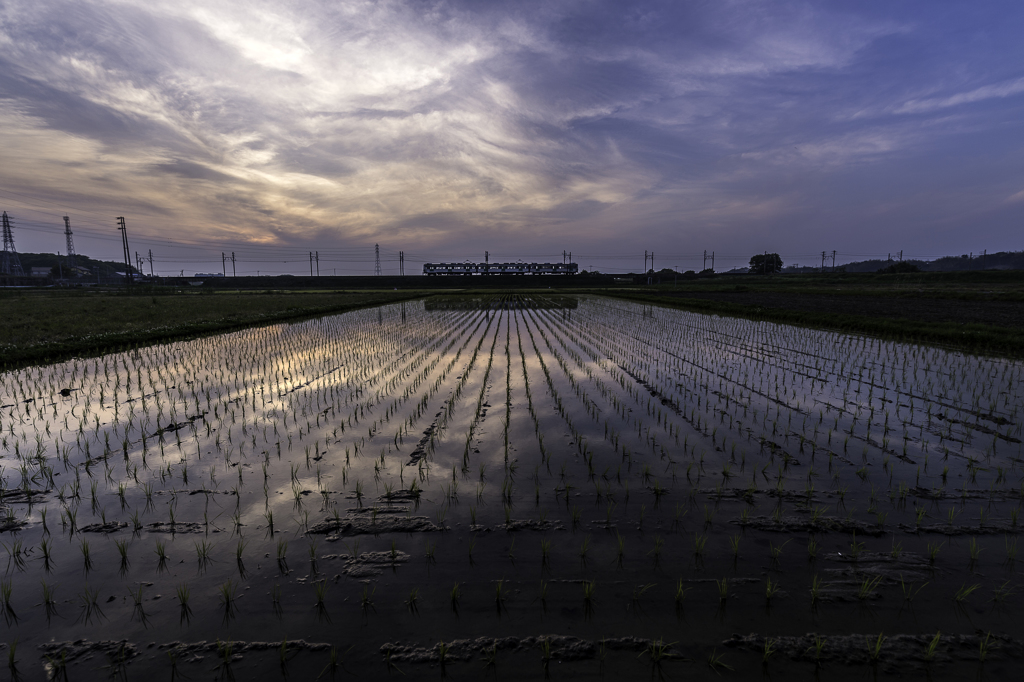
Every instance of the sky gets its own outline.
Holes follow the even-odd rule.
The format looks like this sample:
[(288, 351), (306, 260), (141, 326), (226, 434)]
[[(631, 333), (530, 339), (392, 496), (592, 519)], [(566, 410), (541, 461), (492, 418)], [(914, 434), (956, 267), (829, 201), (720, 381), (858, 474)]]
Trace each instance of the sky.
[(114, 218), (125, 216), (132, 251), (152, 256), (156, 274), (222, 271), (222, 254), (236, 253), (236, 274), (309, 273), (309, 251), (319, 252), (320, 274), (373, 274), (375, 244), (379, 244), (383, 272), (396, 274), (401, 250), (407, 274), (416, 274), (424, 261), (523, 261), (562, 262), (564, 250), (583, 268), (612, 272), (643, 271), (645, 252), (654, 252), (656, 268), (702, 269), (704, 251), (715, 252), (717, 271), (744, 265), (754, 253), (778, 252), (786, 264), (819, 264), (821, 251), (836, 251), (838, 263), (897, 253), (920, 258), (1024, 248), (1024, 7), (1020, 2), (860, 1), (801, 2), (715, 1), (364, 2), (360, 1), (10, 0), (0, 4), (0, 207), (11, 216), (18, 251), (65, 252), (63, 215), (69, 215), (78, 253), (119, 260), (123, 251)]

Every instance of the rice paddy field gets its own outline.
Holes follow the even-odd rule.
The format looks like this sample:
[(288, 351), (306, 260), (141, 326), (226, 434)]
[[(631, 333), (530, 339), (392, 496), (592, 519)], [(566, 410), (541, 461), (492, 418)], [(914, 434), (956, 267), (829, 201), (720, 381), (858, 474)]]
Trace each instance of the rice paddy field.
[(1019, 677), (1024, 670), (1018, 545), (1022, 491), (1022, 363), (763, 322), (696, 314), (597, 297), (509, 295), (425, 299), (0, 374), (0, 562), (1, 656), (18, 679), (324, 679), (391, 675), (411, 679), (749, 678), (755, 676), (940, 679)]

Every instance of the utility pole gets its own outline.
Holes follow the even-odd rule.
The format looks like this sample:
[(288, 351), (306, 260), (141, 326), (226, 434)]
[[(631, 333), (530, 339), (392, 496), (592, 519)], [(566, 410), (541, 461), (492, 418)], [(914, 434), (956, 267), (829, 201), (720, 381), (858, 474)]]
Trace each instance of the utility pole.
[(231, 256), (233, 271), (233, 277), (237, 276), (236, 275), (236, 267), (235, 262), (236, 264), (235, 253), (233, 252), (232, 251)]
[(314, 257), (316, 265), (316, 276), (319, 277), (319, 260), (318, 251), (314, 251)]
[(903, 260), (903, 252), (902, 248), (899, 252), (899, 261), (902, 262)]
[(24, 276), (24, 272), (20, 263), (15, 247), (9, 218), (5, 210), (2, 216), (3, 244), (4, 248), (2, 260), (0, 264), (0, 274), (11, 276), (20, 277)]
[(313, 252), (309, 252), (310, 274), (311, 278), (313, 275)]
[(74, 270), (76, 266), (76, 254), (73, 242), (69, 216), (64, 216), (66, 244), (67, 252), (67, 263), (69, 266), (69, 276), (73, 276)]
[(714, 273), (715, 267), (715, 253), (713, 250), (711, 256), (711, 261), (712, 265), (711, 268)]
[(821, 272), (824, 273), (825, 264), (826, 256), (826, 251), (822, 251), (821, 255), (822, 259), (821, 264)]
[(702, 270), (706, 270), (707, 268), (707, 260), (708, 256), (706, 250), (704, 250), (703, 255), (703, 263)]
[(150, 267), (151, 273), (151, 277), (154, 276), (153, 265), (153, 256), (151, 248), (148, 252), (148, 260)]
[(645, 252), (644, 256), (645, 262), (644, 266), (643, 273), (646, 274), (648, 270), (647, 266), (648, 260), (648, 253), (646, 249)]
[(380, 260), (379, 248), (379, 244), (375, 244), (375, 275), (382, 275)]
[(143, 270), (142, 271), (144, 260), (137, 251), (135, 255), (136, 266), (139, 273), (142, 274)]
[(222, 254), (222, 271), (224, 276), (226, 277), (226, 255), (223, 251)]
[(835, 266), (836, 252), (834, 249), (831, 256), (832, 260), (832, 271), (834, 274), (835, 270)]
[(399, 253), (399, 257), (400, 275), (404, 277), (404, 251), (400, 251)]
[(130, 250), (127, 235), (125, 217), (117, 217), (118, 227), (122, 235), (122, 239), (124, 256), (124, 260), (126, 268), (125, 276), (126, 280), (126, 285), (130, 285), (131, 281), (131, 273)]

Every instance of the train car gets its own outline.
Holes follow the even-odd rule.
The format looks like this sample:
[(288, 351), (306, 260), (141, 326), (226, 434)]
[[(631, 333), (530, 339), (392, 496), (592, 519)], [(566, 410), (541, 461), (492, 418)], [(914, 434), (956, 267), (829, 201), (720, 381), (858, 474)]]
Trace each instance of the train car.
[(423, 267), (423, 274), (428, 276), (451, 275), (527, 275), (548, 274), (569, 275), (578, 274), (578, 263), (482, 263), (442, 263), (425, 263)]

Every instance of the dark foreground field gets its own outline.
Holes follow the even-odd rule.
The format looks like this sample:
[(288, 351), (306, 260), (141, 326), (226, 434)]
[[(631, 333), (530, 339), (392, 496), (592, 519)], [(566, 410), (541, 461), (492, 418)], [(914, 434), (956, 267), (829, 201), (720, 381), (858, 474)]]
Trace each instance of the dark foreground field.
[(1024, 669), (1018, 541), (1021, 530), (1024, 364), (763, 321), (697, 314), (599, 297), (538, 294), (430, 298), (0, 373), (1, 557), (0, 616), (13, 673), (23, 679), (335, 679), (814, 679), (1017, 679)]
[(1018, 356), (1024, 355), (1024, 273), (1010, 272), (927, 273), (896, 275), (786, 275), (774, 277), (728, 276), (647, 287), (602, 292), (617, 297), (660, 304), (715, 314), (733, 315), (872, 335), (880, 337), (941, 345), (971, 352)]
[[(291, 321), (373, 305), (423, 297), (443, 298), (476, 292), (490, 297), (503, 290), (524, 295), (550, 293), (549, 286), (572, 293), (593, 293), (695, 311), (872, 335), (880, 338), (932, 344), (973, 353), (1018, 357), (1024, 355), (1024, 273), (987, 271), (958, 273), (781, 275), (775, 276), (720, 275), (703, 279), (654, 278), (654, 285), (611, 284), (615, 278), (602, 276), (528, 278), (500, 277), (418, 277), (232, 278), (205, 282), (201, 288), (188, 287), (187, 280), (167, 280), (164, 284), (125, 290), (8, 289), (0, 294), (7, 318), (0, 328), (0, 366), (11, 368), (33, 363), (108, 352), (137, 345), (233, 330), (278, 321)], [(383, 279), (389, 285), (382, 289), (371, 288)]]
[(154, 287), (147, 291), (102, 290), (98, 291), (36, 290), (8, 290), (1, 295), (5, 318), (0, 328), (0, 366), (10, 367), (112, 351), (128, 347), (239, 329), (255, 325), (300, 319), (418, 297), (415, 291), (285, 291), (271, 292), (193, 291)]

